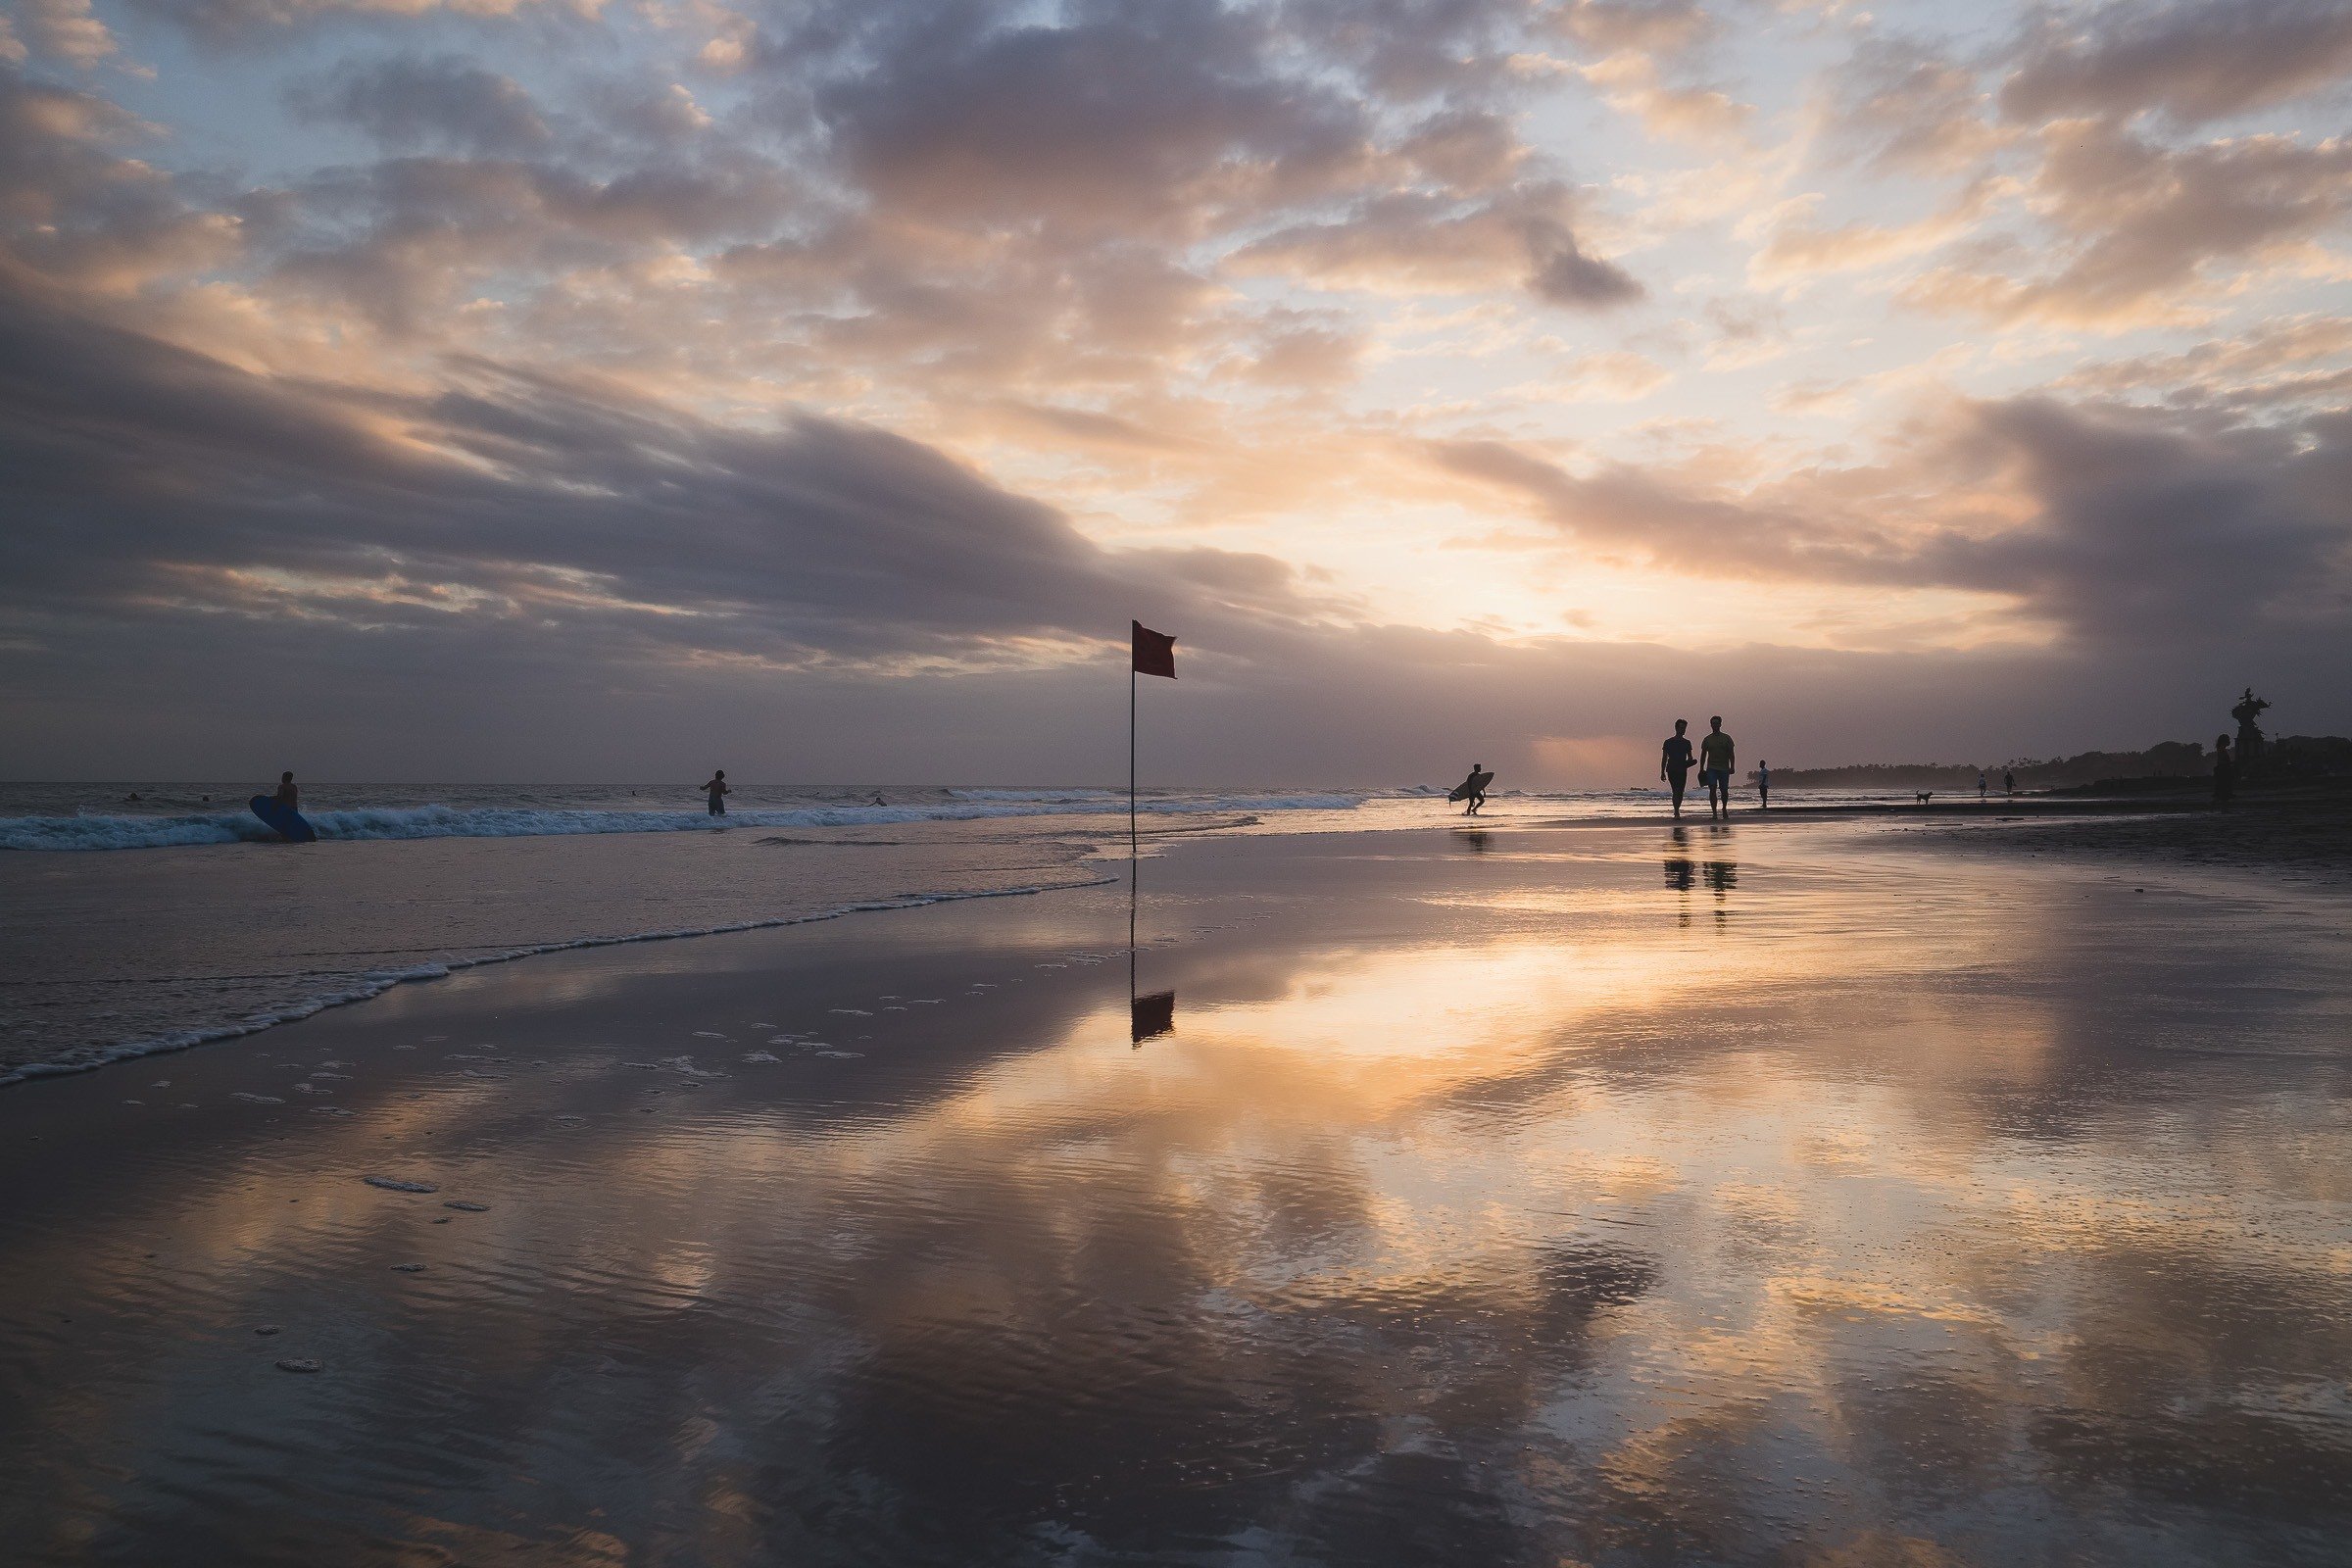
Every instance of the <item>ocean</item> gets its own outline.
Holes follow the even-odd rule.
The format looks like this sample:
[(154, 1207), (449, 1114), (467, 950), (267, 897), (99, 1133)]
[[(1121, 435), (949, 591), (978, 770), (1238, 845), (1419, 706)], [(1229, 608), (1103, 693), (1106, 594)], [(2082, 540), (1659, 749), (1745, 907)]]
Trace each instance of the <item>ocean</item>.
[[(120, 782), (0, 785), (0, 1085), (241, 1036), (403, 983), (551, 951), (773, 926), (957, 899), (1023, 895), (1104, 879), (1126, 848), (1126, 793), (1108, 786), (738, 786), (724, 817), (710, 817), (694, 790), (305, 783), (302, 804), (321, 842), (299, 847), (283, 844), (242, 803), (266, 783)], [(1390, 790), (1151, 790), (1139, 802), (1144, 836), (1429, 828), (1460, 823), (1437, 785)], [(1656, 792), (1497, 793), (1487, 819), (1656, 816), (1664, 804)]]

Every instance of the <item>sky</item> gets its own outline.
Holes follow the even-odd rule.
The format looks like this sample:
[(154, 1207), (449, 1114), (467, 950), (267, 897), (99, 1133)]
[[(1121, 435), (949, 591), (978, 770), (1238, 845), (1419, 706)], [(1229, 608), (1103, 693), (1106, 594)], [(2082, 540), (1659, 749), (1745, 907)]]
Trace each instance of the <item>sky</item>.
[(1746, 762), (1997, 761), (2216, 735), (2249, 683), (2279, 733), (2352, 732), (2352, 0), (1881, 5), (1806, 0), (0, 0), (0, 776), (603, 782), (731, 773), (775, 781), (1108, 782), (1124, 771), (1128, 618), (1176, 634), (1179, 679), (1141, 692), (1145, 777), (1175, 785), (1446, 783), (1476, 759), (1517, 786), (1618, 787), (1649, 778), (1671, 719), (1724, 714)]

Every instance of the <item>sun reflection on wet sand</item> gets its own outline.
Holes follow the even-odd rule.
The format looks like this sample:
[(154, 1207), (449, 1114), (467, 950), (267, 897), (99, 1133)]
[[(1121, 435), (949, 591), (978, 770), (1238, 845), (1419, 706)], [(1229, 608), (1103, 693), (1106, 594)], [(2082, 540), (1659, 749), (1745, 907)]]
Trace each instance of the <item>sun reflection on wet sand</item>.
[[(210, 1108), (165, 1125), (90, 1079), (0, 1101), (0, 1121), (71, 1127), (83, 1152), (0, 1138), (12, 1190), (39, 1195), (7, 1220), (5, 1518), (39, 1559), (405, 1562), (435, 1551), (514, 1561), (1040, 1561), (1179, 1555), (1229, 1560), (2325, 1561), (2352, 1521), (2352, 1124), (2345, 1120), (2343, 906), (2142, 873), (2128, 906), (2098, 874), (1932, 858), (1867, 835), (1492, 830), (1481, 853), (1345, 838), (1195, 845), (1153, 864), (1142, 984), (1176, 994), (1171, 1033), (1130, 1041), (1122, 893), (1077, 893), (1004, 923), (973, 908), (514, 966), (177, 1059), (174, 1082)], [(338, 1118), (221, 1098), (328, 1056)], [(363, 1186), (377, 1170), (435, 1182), (425, 1197)], [(233, 1514), (261, 1503), (281, 1522), (255, 1540)], [(318, 1376), (273, 1370), (297, 1343)]]

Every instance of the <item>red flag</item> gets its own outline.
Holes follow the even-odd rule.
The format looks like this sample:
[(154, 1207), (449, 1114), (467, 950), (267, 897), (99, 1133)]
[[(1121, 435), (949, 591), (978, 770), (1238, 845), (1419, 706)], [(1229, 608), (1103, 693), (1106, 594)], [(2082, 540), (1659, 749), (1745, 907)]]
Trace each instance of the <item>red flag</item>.
[(1173, 654), (1176, 638), (1144, 627), (1139, 621), (1131, 621), (1133, 641), (1132, 650), (1132, 669), (1137, 673), (1175, 679)]

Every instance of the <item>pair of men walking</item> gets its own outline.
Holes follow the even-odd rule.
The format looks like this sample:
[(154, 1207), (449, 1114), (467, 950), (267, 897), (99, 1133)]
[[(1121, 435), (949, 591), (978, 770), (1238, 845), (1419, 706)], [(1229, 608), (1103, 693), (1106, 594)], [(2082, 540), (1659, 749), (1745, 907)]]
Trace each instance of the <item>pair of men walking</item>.
[[(1718, 715), (1710, 718), (1710, 733), (1699, 742), (1696, 758), (1701, 784), (1707, 791), (1711, 816), (1729, 814), (1729, 788), (1735, 763), (1734, 740), (1723, 731), (1723, 719)], [(1660, 776), (1671, 789), (1674, 817), (1680, 819), (1688, 776), (1693, 761), (1693, 748), (1687, 736), (1688, 720), (1677, 719), (1672, 736), (1662, 746)]]

